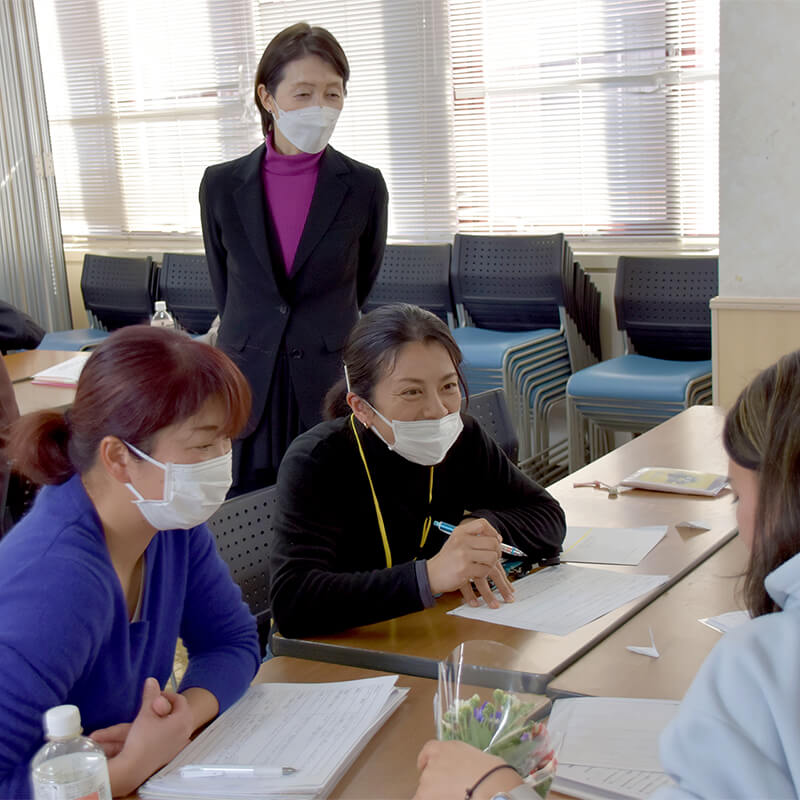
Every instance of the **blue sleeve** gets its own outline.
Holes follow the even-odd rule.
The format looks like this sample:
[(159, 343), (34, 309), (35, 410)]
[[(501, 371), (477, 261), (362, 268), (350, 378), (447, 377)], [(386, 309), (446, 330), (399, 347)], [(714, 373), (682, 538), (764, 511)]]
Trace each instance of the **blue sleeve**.
[(240, 589), (233, 581), (227, 567), (217, 552), (212, 534), (203, 524), (195, 529), (190, 536), (190, 563), (181, 634), (189, 656), (189, 665), (180, 686), (181, 690), (193, 687), (205, 688), (217, 697), (221, 712), (238, 700), (248, 687), (260, 665), (260, 648), (255, 620), (242, 598)]
[[(48, 708), (62, 704), (98, 649), (104, 617), (103, 609), (112, 607), (107, 593), (85, 565), (69, 560), (44, 557), (38, 560), (35, 568), (20, 569), (0, 587), (0, 798), (28, 798), (31, 792), (28, 775), (30, 759), (43, 742), (43, 715)], [(79, 609), (94, 609), (100, 613), (80, 613)]]

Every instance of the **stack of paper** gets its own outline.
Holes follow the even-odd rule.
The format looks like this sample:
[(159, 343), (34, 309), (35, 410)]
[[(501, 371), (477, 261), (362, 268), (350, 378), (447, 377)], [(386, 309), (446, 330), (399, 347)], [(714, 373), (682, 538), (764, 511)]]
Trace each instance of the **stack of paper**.
[(71, 358), (54, 366), (36, 373), (32, 377), (32, 383), (39, 384), (67, 387), (71, 387), (76, 386), (81, 372), (91, 353), (87, 352), (80, 352)]
[(552, 789), (577, 798), (605, 798), (625, 800), (643, 800), (662, 786), (669, 785), (672, 781), (662, 770), (658, 754), (658, 742), (661, 732), (677, 713), (679, 702), (666, 700), (585, 697), (556, 700), (548, 724), (551, 739), (559, 746), (557, 774)]
[[(323, 798), (327, 796), (373, 735), (403, 700), (408, 690), (394, 687), (397, 676), (385, 676), (363, 680), (317, 684), (260, 684), (252, 686), (245, 695), (192, 742), (172, 761), (138, 789), (142, 800), (160, 798), (186, 799), (191, 798), (290, 798), (296, 800)], [(189, 765), (216, 765), (272, 767), (291, 767), (298, 771), (290, 775), (270, 777), (233, 777), (226, 775), (183, 777), (179, 769)]]

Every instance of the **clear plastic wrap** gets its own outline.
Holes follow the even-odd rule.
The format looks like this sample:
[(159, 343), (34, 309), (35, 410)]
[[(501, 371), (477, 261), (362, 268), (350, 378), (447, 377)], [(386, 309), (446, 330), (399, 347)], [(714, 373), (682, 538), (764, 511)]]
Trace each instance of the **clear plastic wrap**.
[(515, 650), (499, 643), (488, 641), (473, 641), (460, 644), (446, 660), (439, 663), (437, 696), (435, 702), (437, 739), (463, 741), (483, 751), (504, 758), (543, 799), (547, 795), (556, 769), (555, 753), (546, 727), (539, 719), (548, 709), (542, 697), (524, 692), (524, 673), (514, 668), (519, 659)]

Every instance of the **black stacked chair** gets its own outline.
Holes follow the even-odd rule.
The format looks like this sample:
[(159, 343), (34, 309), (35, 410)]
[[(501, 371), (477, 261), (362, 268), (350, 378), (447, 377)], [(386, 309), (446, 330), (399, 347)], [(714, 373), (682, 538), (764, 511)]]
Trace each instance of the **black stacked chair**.
[(159, 297), (165, 301), (167, 308), (180, 327), (192, 334), (206, 333), (218, 311), (211, 283), (205, 254), (196, 255), (173, 253), (164, 253), (159, 279)]
[(154, 306), (153, 291), (153, 263), (150, 256), (140, 258), (108, 256), (85, 254), (81, 278), (81, 288), (84, 304), (90, 320), (91, 328), (47, 333), (40, 344), (38, 349), (63, 350), (81, 350), (93, 348), (106, 338), (109, 332), (128, 325), (148, 323), (152, 315)]
[(362, 309), (366, 313), (379, 306), (399, 302), (411, 303), (427, 309), (452, 326), (454, 319), (454, 309), (450, 291), (449, 276), (451, 249), (450, 244), (426, 245), (411, 245), (389, 244), (386, 248), (382, 265), (375, 283)]
[(86, 254), (84, 261), (81, 280), (81, 289), (86, 309), (96, 318), (105, 330), (110, 331), (129, 325), (149, 322), (153, 312), (153, 262), (149, 256), (142, 258), (126, 258)]

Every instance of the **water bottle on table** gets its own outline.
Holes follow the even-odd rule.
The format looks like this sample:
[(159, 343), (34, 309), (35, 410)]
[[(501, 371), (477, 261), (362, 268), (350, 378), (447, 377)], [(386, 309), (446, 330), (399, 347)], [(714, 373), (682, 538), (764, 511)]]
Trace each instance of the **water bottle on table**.
[(176, 327), (174, 319), (166, 307), (166, 302), (162, 300), (155, 301), (155, 312), (151, 319), (151, 326), (158, 327), (162, 327), (175, 330)]
[(48, 710), (45, 715), (45, 730), (48, 741), (36, 754), (31, 763), (31, 775), (35, 800), (112, 800), (106, 757), (102, 748), (90, 739), (81, 735), (82, 731), (79, 709), (73, 705), (61, 705)]

